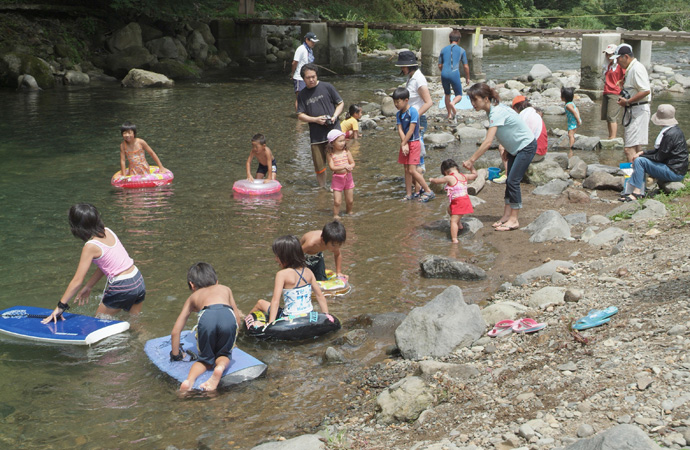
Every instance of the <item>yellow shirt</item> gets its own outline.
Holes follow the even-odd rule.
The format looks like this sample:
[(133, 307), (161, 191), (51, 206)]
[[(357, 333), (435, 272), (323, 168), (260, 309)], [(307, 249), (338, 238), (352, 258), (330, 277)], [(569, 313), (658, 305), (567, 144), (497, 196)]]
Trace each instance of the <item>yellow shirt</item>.
[(347, 133), (349, 131), (357, 131), (359, 130), (358, 121), (353, 117), (351, 117), (341, 122), (341, 130), (343, 133)]

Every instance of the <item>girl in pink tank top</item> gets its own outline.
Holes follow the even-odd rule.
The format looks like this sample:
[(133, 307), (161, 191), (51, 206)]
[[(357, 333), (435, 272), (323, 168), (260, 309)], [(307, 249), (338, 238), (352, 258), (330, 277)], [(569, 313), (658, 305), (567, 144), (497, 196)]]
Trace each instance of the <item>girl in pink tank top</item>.
[(467, 182), (477, 178), (477, 172), (473, 167), (471, 173), (466, 175), (459, 172), (459, 166), (451, 159), (447, 159), (441, 163), (441, 171), (444, 177), (435, 178), (431, 178), (429, 182), (437, 184), (446, 183), (444, 188), (448, 194), (450, 204), (448, 210), (450, 216), (450, 228), (451, 238), (453, 243), (458, 243), (458, 231), (464, 229), (460, 220), (462, 216), (473, 212), (472, 204), (468, 194)]
[(345, 197), (346, 209), (346, 214), (352, 214), (353, 208), (353, 191), (355, 187), (352, 174), (355, 164), (352, 154), (347, 147), (345, 134), (341, 130), (335, 129), (329, 132), (327, 136), (328, 142), (326, 149), (327, 155), (327, 160), (329, 167), (333, 173), (332, 178), (331, 188), (334, 194), (334, 219), (339, 220), (340, 218), (339, 214), (343, 196)]
[[(79, 305), (88, 303), (91, 290), (96, 283), (106, 274), (107, 281), (101, 302), (95, 315), (113, 315), (123, 309), (133, 314), (140, 313), (145, 296), (145, 284), (142, 276), (115, 233), (105, 227), (98, 211), (92, 204), (81, 203), (71, 206), (69, 213), (69, 221), (72, 234), (85, 242), (76, 272), (54, 311), (43, 322), (57, 321), (65, 310), (69, 309), (68, 303), (75, 295)], [(84, 280), (92, 262), (96, 265), (97, 269), (82, 288)]]

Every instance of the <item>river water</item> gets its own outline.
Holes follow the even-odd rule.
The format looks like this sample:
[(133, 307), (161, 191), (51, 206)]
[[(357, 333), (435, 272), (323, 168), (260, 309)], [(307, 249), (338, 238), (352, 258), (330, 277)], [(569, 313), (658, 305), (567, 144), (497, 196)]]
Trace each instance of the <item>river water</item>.
[[(332, 195), (316, 187), (309, 150), (307, 126), (294, 118), (294, 97), (288, 75), (263, 68), (212, 75), (200, 82), (178, 83), (173, 89), (127, 90), (112, 85), (57, 89), (35, 93), (0, 92), (0, 127), (4, 138), (0, 150), (0, 251), (2, 258), (0, 310), (17, 304), (53, 308), (75, 271), (82, 245), (69, 231), (66, 212), (73, 203), (85, 201), (97, 205), (107, 225), (118, 234), (146, 278), (147, 296), (142, 316), (132, 320), (132, 330), (87, 349), (36, 344), (0, 336), (0, 448), (54, 449), (73, 448), (196, 448), (200, 441), (212, 448), (247, 448), (267, 438), (309, 430), (323, 419), (334, 402), (340, 400), (348, 369), (382, 360), (389, 340), (372, 340), (360, 348), (342, 347), (349, 361), (344, 368), (323, 365), (321, 358), (334, 336), (302, 344), (258, 343), (241, 337), (237, 345), (270, 365), (266, 377), (214, 395), (177, 398), (177, 386), (150, 363), (142, 350), (146, 340), (168, 334), (187, 296), (186, 269), (196, 261), (207, 261), (217, 269), (221, 283), (229, 285), (240, 308), (247, 312), (258, 299), (270, 296), (277, 267), (270, 248), (274, 237), (320, 229), (332, 216)], [(404, 191), (393, 129), (370, 133), (352, 148), (356, 163), (355, 215), (343, 218), (349, 236), (343, 249), (344, 267), (354, 288), (349, 295), (330, 301), (329, 309), (344, 321), (365, 313), (405, 312), (430, 300), (451, 282), (420, 278), (417, 262), (428, 253), (473, 259), (479, 267), (489, 268), (497, 254), (489, 241), (471, 240), (453, 248), (443, 233), (422, 229), (421, 224), (444, 218), (445, 202), (441, 197), (427, 204), (400, 202)], [(176, 176), (172, 185), (155, 189), (124, 191), (110, 187), (109, 179), (119, 168), (119, 125), (127, 119), (138, 124), (139, 132)], [(231, 191), (232, 181), (243, 178), (252, 134), (264, 133), (277, 159), (282, 196), (264, 199), (235, 197)], [(513, 49), (496, 47), (486, 52), (482, 68), (489, 78), (502, 80), (528, 71), (532, 64), (543, 61), (554, 70), (579, 68), (579, 54), (524, 46)], [(380, 101), (373, 89), (388, 89), (402, 82), (391, 62), (364, 58), (362, 75), (321, 77), (335, 85), (348, 105), (360, 101)], [(496, 288), (494, 280), (481, 283), (458, 283), (470, 303), (483, 300)], [(688, 126), (689, 101), (684, 95), (663, 94), (654, 100), (653, 110), (662, 101), (676, 104), (681, 125)], [(434, 153), (427, 167), (434, 174), (442, 158), (466, 156), (476, 147), (456, 145)], [(584, 112), (582, 134), (605, 136), (605, 123), (598, 120), (598, 107)], [(675, 62), (685, 47), (655, 47), (654, 61)], [(73, 312), (93, 315), (99, 300), (92, 298), (89, 305), (73, 308)], [(564, 127), (564, 116), (546, 117), (548, 127)]]

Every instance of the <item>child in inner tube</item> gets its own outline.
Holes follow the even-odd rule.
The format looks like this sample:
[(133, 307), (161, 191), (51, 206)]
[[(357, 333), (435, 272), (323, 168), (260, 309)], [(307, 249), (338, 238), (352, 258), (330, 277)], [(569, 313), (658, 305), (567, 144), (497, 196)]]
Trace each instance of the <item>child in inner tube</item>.
[(213, 375), (200, 386), (202, 390), (211, 391), (216, 389), (225, 370), (229, 364), (239, 325), (243, 317), (235, 302), (230, 288), (218, 283), (216, 272), (210, 264), (199, 262), (189, 268), (187, 278), (188, 287), (193, 292), (183, 306), (182, 310), (175, 323), (171, 333), (171, 350), (170, 355), (171, 361), (183, 361), (184, 353), (180, 340), (180, 335), (191, 312), (198, 312), (197, 338), (198, 360), (192, 365), (186, 380), (180, 385), (180, 391), (187, 391), (193, 388), (195, 380), (206, 371), (213, 369)]
[[(123, 140), (120, 146), (120, 158), (121, 172), (122, 176), (149, 175), (150, 171), (149, 165), (146, 159), (146, 152), (150, 155), (159, 168), (159, 173), (164, 173), (169, 171), (162, 164), (159, 158), (149, 145), (142, 139), (136, 137), (137, 133), (137, 129), (135, 124), (126, 121), (121, 127), (121, 132)], [(130, 166), (126, 168), (125, 162)]]
[[(250, 318), (252, 312), (261, 311), (268, 316), (268, 325), (283, 316), (297, 315), (309, 313), (314, 309), (310, 298), (313, 290), (322, 313), (328, 314), (328, 305), (313, 273), (306, 265), (305, 256), (299, 241), (295, 236), (287, 235), (278, 238), (273, 242), (272, 249), (281, 268), (276, 274), (272, 298), (270, 302), (260, 299), (246, 318)], [(259, 326), (259, 324), (250, 322), (246, 326)], [(280, 307), (281, 296), (283, 300), (284, 307)], [(335, 320), (329, 315), (329, 320)]]

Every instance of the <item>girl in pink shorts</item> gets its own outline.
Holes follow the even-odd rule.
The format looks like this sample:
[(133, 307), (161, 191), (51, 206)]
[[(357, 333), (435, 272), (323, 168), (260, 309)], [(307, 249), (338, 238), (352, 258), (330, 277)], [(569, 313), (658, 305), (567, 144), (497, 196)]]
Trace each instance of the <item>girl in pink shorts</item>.
[(327, 134), (328, 143), (326, 148), (328, 165), (333, 173), (331, 185), (334, 195), (334, 219), (340, 219), (339, 213), (342, 201), (343, 193), (345, 197), (346, 209), (347, 214), (352, 214), (353, 204), (353, 196), (354, 184), (352, 172), (355, 166), (354, 160), (351, 153), (347, 148), (345, 135), (341, 130), (334, 129)]

